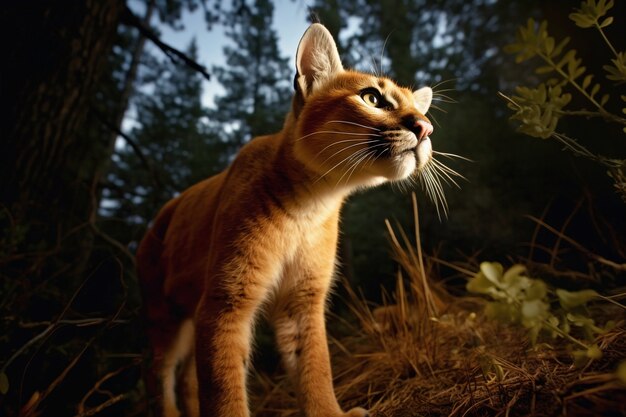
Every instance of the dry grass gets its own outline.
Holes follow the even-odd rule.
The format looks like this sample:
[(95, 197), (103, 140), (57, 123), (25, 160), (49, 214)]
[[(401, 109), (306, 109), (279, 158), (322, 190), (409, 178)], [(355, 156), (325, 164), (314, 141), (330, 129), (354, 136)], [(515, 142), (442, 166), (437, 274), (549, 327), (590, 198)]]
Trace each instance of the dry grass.
[[(396, 288), (392, 295), (385, 295), (383, 306), (374, 307), (351, 291), (349, 303), (356, 319), (353, 323), (344, 321), (349, 336), (331, 340), (336, 392), (340, 402), (345, 407), (361, 406), (369, 408), (375, 417), (436, 416), (601, 416), (626, 415), (626, 387), (617, 377), (615, 371), (619, 362), (626, 358), (626, 333), (623, 310), (604, 311), (619, 323), (614, 329), (599, 336), (596, 341), (603, 354), (601, 359), (593, 361), (583, 368), (572, 366), (571, 347), (561, 339), (534, 347), (530, 346), (525, 329), (520, 326), (506, 325), (486, 318), (482, 313), (484, 301), (478, 298), (450, 296), (442, 286), (434, 284), (430, 278), (435, 260), (424, 256), (419, 245), (419, 228), (416, 203), (414, 199), (417, 244), (414, 248), (402, 230), (398, 235), (388, 223), (391, 240), (403, 273), (398, 273)], [(278, 380), (257, 376), (262, 393), (254, 398), (257, 417), (286, 417), (299, 415), (290, 383), (283, 378)], [(473, 271), (457, 268), (469, 275)], [(333, 316), (334, 322), (343, 319)]]

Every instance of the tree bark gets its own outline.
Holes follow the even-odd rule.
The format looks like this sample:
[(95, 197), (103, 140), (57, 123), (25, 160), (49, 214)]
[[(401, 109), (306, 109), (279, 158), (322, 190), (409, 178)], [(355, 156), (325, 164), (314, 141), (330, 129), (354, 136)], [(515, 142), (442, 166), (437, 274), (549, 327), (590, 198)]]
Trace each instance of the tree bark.
[[(20, 229), (21, 241), (11, 250), (54, 252), (77, 243), (76, 236), (82, 235), (82, 242), (94, 203), (89, 191), (97, 168), (108, 155), (105, 147), (90, 140), (86, 124), (91, 102), (97, 101), (96, 89), (106, 63), (124, 7), (124, 0), (90, 0), (61, 2), (49, 0), (7, 2), (0, 13), (5, 61), (1, 72), (3, 110), (0, 123), (3, 150), (0, 156), (0, 242), (15, 241), (9, 235)], [(90, 250), (74, 247), (70, 250)]]

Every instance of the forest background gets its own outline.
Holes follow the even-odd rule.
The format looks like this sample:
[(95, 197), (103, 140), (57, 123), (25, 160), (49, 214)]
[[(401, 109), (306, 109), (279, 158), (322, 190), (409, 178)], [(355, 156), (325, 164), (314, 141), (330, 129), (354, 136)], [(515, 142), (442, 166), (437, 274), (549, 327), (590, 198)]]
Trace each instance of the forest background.
[[(239, 147), (257, 135), (279, 131), (290, 104), (294, 66), (279, 49), (274, 11), (282, 2), (267, 0), (135, 0), (55, 2), (45, 1), (4, 3), (1, 16), (6, 60), (2, 70), (2, 151), (0, 157), (0, 358), (0, 407), (9, 417), (30, 401), (47, 415), (88, 415), (86, 410), (96, 410), (99, 415), (140, 415), (144, 409), (140, 376), (145, 344), (139, 314), (141, 304), (133, 268), (133, 252), (160, 206), (188, 186), (225, 168)], [(510, 95), (517, 85), (533, 85), (540, 79), (530, 65), (504, 52), (504, 46), (513, 42), (517, 28), (531, 18), (548, 20), (550, 33), (570, 38), (592, 74), (600, 74), (612, 51), (598, 47), (597, 33), (579, 31), (568, 17), (572, 4), (567, 1), (490, 1), (316, 0), (301, 4), (312, 9), (336, 37), (345, 65), (366, 71), (381, 72), (408, 86), (432, 85), (436, 94), (431, 116), (435, 123), (434, 145), (437, 150), (461, 155), (473, 161), (454, 160), (448, 164), (468, 179), (445, 189), (450, 214), (444, 217), (416, 186), (420, 210), (423, 251), (443, 260), (477, 264), (481, 260), (550, 259), (555, 234), (537, 228), (530, 215), (562, 231), (594, 253), (609, 259), (625, 259), (626, 210), (605, 166), (563, 150), (558, 143), (520, 135), (500, 91)], [(370, 301), (381, 302), (381, 289), (394, 287), (398, 266), (392, 255), (385, 219), (412, 229), (411, 190), (393, 185), (351, 196), (342, 215), (341, 274)], [(221, 27), (229, 41), (224, 48), (225, 64), (200, 67), (196, 62), (203, 45), (193, 41), (181, 52), (161, 41), (160, 27), (183, 32), (186, 12), (204, 13), (208, 31)], [(561, 118), (559, 127), (576, 135), (593, 153), (625, 158), (623, 130), (596, 118)], [(557, 265), (570, 272), (552, 278), (567, 288), (593, 287), (599, 290), (624, 284), (624, 280), (605, 283), (599, 270), (595, 280), (577, 280), (577, 271), (587, 271), (589, 260), (572, 252), (560, 255)], [(442, 262), (433, 273), (455, 293), (463, 294), (466, 278)], [(626, 49), (622, 20), (604, 29), (618, 51)], [(209, 78), (223, 87), (209, 105), (203, 104), (203, 80)], [(607, 108), (619, 115), (623, 84), (617, 86)], [(259, 368), (272, 372), (276, 364), (272, 359), (257, 361)], [(617, 1), (611, 14), (626, 17), (623, 1)], [(340, 288), (333, 309), (344, 311)]]

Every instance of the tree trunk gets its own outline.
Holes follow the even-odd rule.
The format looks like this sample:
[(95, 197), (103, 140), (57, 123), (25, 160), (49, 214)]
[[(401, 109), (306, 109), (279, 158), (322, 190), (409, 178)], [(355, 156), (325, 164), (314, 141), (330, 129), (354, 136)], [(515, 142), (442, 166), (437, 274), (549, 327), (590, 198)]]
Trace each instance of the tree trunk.
[(86, 132), (90, 104), (96, 100), (96, 88), (113, 42), (125, 0), (91, 0), (59, 2), (51, 1), (7, 1), (0, 14), (4, 43), (4, 63), (1, 76), (3, 109), (0, 124), (3, 146), (0, 155), (0, 244), (1, 264), (8, 263), (7, 259), (19, 259), (22, 267), (38, 261), (23, 253), (62, 254), (84, 259), (90, 248), (89, 218), (98, 200), (90, 195), (97, 166), (107, 157), (106, 147), (94, 142)]

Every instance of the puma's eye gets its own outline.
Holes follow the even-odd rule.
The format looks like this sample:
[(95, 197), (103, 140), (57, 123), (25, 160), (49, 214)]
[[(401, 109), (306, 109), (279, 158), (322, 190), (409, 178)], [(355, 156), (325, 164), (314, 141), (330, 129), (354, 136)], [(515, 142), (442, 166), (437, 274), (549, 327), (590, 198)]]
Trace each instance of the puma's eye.
[(379, 94), (371, 91), (368, 91), (361, 93), (361, 97), (366, 104), (373, 107), (378, 107), (380, 104), (380, 98)]

